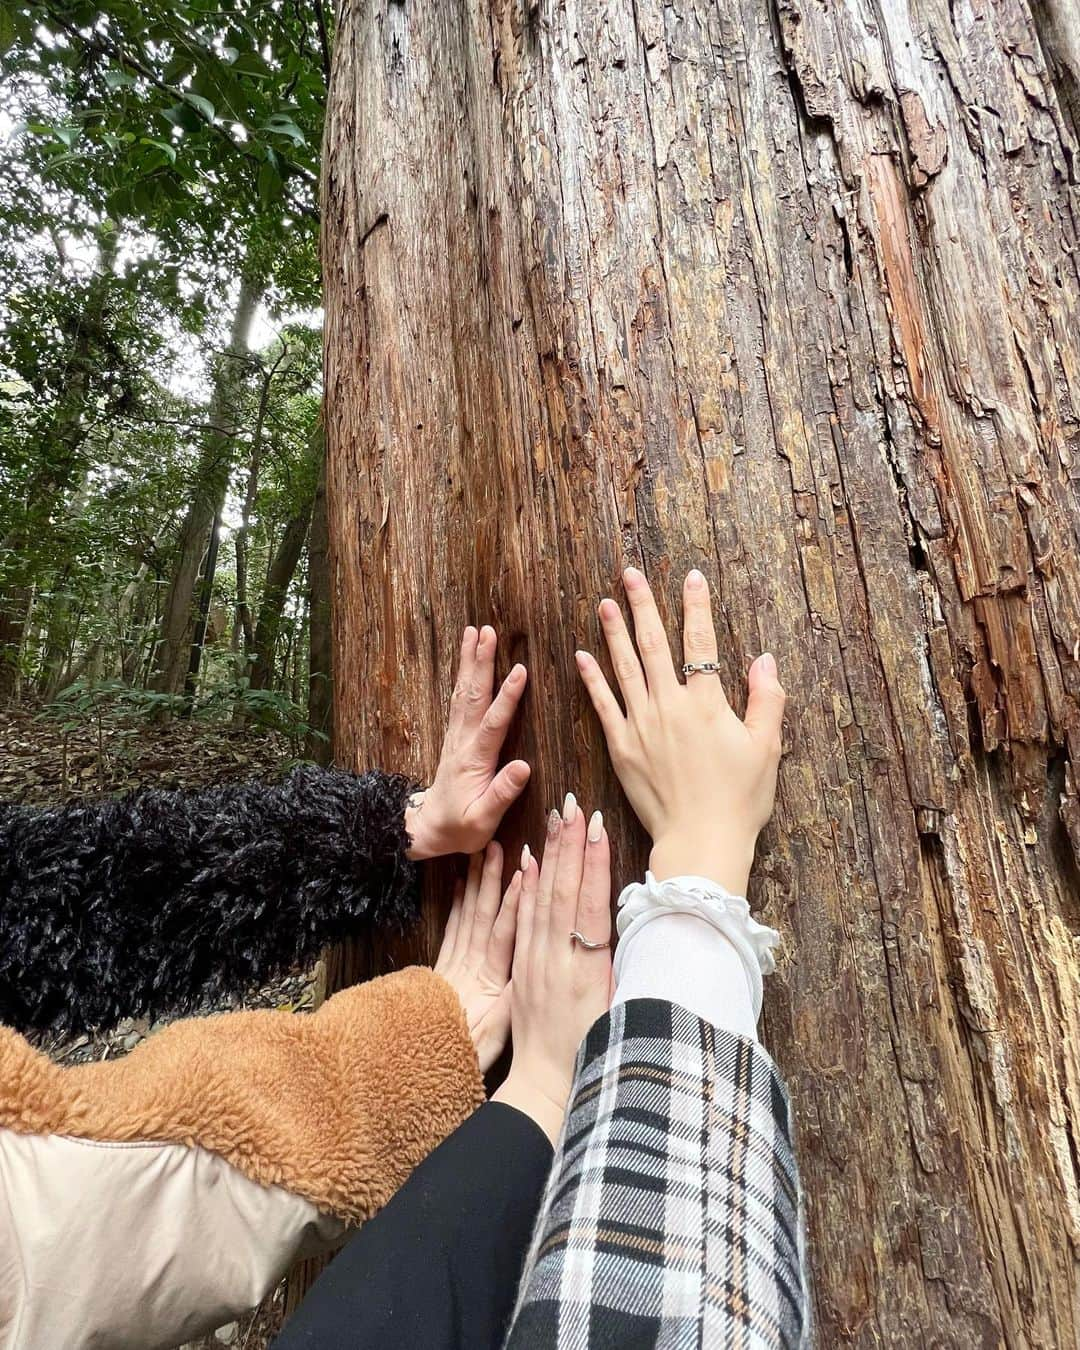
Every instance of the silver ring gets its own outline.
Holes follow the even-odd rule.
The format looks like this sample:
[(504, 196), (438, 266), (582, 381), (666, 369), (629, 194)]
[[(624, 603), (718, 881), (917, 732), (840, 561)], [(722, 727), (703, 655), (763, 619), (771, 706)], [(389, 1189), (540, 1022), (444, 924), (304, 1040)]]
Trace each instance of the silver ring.
[(687, 663), (682, 666), (682, 672), (684, 676), (689, 676), (695, 673), (709, 673), (720, 674), (720, 665), (715, 662), (702, 662), (700, 663)]
[(572, 942), (576, 942), (584, 948), (588, 950), (598, 950), (610, 947), (610, 941), (598, 942), (587, 940), (578, 930), (573, 930), (570, 935)]

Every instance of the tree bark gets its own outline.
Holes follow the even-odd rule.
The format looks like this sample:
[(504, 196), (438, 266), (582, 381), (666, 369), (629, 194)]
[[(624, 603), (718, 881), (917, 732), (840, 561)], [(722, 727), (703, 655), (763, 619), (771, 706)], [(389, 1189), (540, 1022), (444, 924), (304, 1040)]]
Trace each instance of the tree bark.
[[(269, 689), (273, 687), (275, 653), (285, 603), (307, 538), (312, 516), (317, 479), (312, 478), (308, 496), (304, 495), (297, 505), (295, 513), (285, 524), (281, 538), (271, 558), (259, 607), (253, 642), (250, 687), (254, 689)], [(309, 448), (315, 464), (323, 459), (323, 434), (321, 424), (313, 434)]]
[(239, 424), (239, 386), (247, 359), (250, 330), (262, 292), (262, 282), (246, 269), (242, 277), (228, 343), (214, 374), (211, 396), (189, 507), (181, 528), (177, 549), (177, 558), (164, 604), (160, 638), (155, 657), (154, 687), (162, 693), (179, 694), (188, 675), (195, 618), (193, 604), (202, 561), (207, 548), (214, 520), (222, 508), (235, 455), (235, 439)]
[[(585, 807), (603, 806), (613, 836), (616, 888), (642, 868), (645, 843), (616, 787), (571, 654), (602, 647), (594, 607), (631, 561), (649, 573), (674, 639), (681, 577), (697, 564), (714, 584), (726, 688), (738, 704), (752, 657), (773, 650), (791, 698), (776, 817), (762, 843), (750, 900), (785, 935), (786, 953), (768, 987), (762, 1034), (792, 1086), (809, 1212), (815, 1312), (822, 1344), (1075, 1346), (1080, 1338), (1080, 976), (1080, 708), (1080, 514), (1074, 458), (1080, 422), (1080, 253), (1075, 122), (1056, 70), (1074, 70), (1050, 9), (1074, 35), (1068, 5), (1024, 0), (972, 6), (925, 0), (855, 1), (657, 0), (450, 0), (440, 5), (346, 0), (340, 11), (329, 103), (323, 190), (328, 478), (334, 580), (336, 743), (340, 761), (433, 773), (461, 626), (490, 620), (501, 634), (501, 664), (527, 662), (531, 690), (512, 746), (535, 766), (528, 801), (504, 832), (511, 856), (523, 835), (540, 844), (543, 812), (573, 787)], [(336, 958), (333, 980), (429, 953), (439, 914), (434, 897), (420, 937)]]
[(308, 682), (308, 724), (310, 729), (306, 739), (305, 756), (321, 764), (329, 763), (331, 756), (333, 718), (332, 701), (332, 653), (331, 598), (325, 462), (324, 456), (316, 491), (308, 540), (309, 675)]

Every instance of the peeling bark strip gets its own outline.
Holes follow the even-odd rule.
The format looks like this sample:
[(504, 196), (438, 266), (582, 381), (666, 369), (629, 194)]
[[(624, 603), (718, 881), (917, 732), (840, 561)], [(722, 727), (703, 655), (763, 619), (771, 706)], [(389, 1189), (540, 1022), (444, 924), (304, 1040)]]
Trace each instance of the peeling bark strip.
[[(600, 646), (594, 606), (629, 560), (645, 567), (670, 609), (685, 568), (699, 564), (719, 590), (726, 685), (738, 698), (752, 657), (774, 650), (792, 702), (777, 816), (760, 853), (755, 904), (787, 937), (787, 957), (768, 987), (764, 1035), (790, 1080), (798, 1108), (822, 1344), (1075, 1346), (1079, 1343), (1080, 809), (1080, 515), (1074, 459), (1080, 422), (1080, 291), (1072, 13), (1064, 0), (1023, 0), (709, 0), (443, 0), (343, 0), (327, 130), (324, 192), (330, 521), (334, 552), (338, 755), (431, 773), (461, 625), (491, 619), (503, 636), (502, 659), (530, 665), (529, 720), (518, 745), (537, 770), (528, 805), (506, 838), (540, 840), (542, 813), (570, 787), (609, 813), (620, 883), (643, 861), (643, 844), (606, 766), (598, 728), (575, 681), (573, 648)], [(408, 944), (343, 961), (337, 978), (409, 956)]]

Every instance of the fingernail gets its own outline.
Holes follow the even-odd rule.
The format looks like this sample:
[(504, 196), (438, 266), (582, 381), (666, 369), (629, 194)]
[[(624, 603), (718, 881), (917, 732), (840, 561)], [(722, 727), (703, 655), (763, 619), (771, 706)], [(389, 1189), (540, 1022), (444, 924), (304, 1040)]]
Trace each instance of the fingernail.
[(623, 576), (624, 584), (632, 586), (637, 584), (644, 580), (644, 575), (640, 570), (631, 566), (624, 569)]
[(573, 793), (568, 792), (565, 798), (562, 813), (563, 821), (567, 824), (573, 823), (576, 818), (577, 810), (577, 806), (576, 799)]
[(777, 665), (774, 656), (769, 652), (765, 652), (758, 658), (762, 668), (767, 675), (775, 678), (777, 674)]
[(547, 832), (550, 837), (558, 836), (562, 823), (562, 818), (557, 810), (552, 809), (549, 814), (547, 824)]
[(695, 587), (699, 587), (704, 584), (705, 578), (702, 572), (698, 569), (694, 568), (687, 574), (687, 581), (690, 586)]
[(579, 668), (583, 668), (586, 666), (588, 658), (587, 654), (582, 650), (575, 651), (575, 659)]
[(523, 845), (520, 861), (520, 868), (523, 873), (527, 871), (529, 867), (531, 859), (530, 849), (527, 843)]
[(596, 810), (590, 819), (587, 835), (589, 843), (594, 843), (598, 842), (601, 836), (603, 828), (603, 820), (602, 811)]
[(605, 598), (600, 602), (599, 609), (600, 618), (614, 618), (617, 613), (617, 606), (613, 600), (609, 598)]
[(526, 673), (526, 668), (520, 663), (514, 666), (510, 673), (509, 678), (516, 682), (522, 679)]

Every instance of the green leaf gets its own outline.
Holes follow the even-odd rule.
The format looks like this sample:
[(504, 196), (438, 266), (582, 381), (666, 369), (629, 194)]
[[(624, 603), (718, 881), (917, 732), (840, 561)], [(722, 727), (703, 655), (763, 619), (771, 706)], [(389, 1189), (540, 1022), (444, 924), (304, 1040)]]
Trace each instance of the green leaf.
[(259, 52), (251, 50), (238, 55), (232, 66), (233, 72), (258, 79), (271, 78), (272, 72)]
[(130, 87), (135, 84), (135, 77), (123, 69), (116, 67), (111, 67), (104, 72), (104, 80), (109, 89), (114, 91), (118, 89)]
[(260, 203), (263, 207), (269, 206), (280, 197), (283, 181), (275, 165), (269, 162), (264, 162), (260, 168), (258, 178), (258, 195)]
[(14, 13), (5, 6), (0, 9), (0, 55), (5, 54), (15, 42), (16, 36), (16, 26)]
[(296, 145), (306, 145), (306, 138), (304, 134), (291, 118), (282, 113), (275, 113), (262, 124), (261, 130), (273, 134), (286, 136)]
[(213, 103), (200, 95), (184, 92), (184, 98), (186, 103), (197, 109), (207, 123), (214, 123), (216, 115), (216, 111)]
[(177, 152), (175, 146), (170, 143), (146, 137), (142, 137), (139, 144), (154, 147), (164, 153), (170, 163), (175, 163), (177, 156)]

